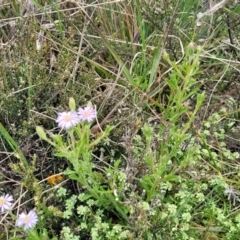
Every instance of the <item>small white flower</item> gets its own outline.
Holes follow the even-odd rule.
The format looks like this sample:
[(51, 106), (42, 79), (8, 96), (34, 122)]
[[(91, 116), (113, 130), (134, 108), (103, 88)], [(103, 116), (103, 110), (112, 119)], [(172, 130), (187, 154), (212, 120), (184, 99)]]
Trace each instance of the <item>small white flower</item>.
[(57, 116), (56, 122), (57, 122), (59, 127), (63, 129), (68, 129), (77, 125), (80, 121), (80, 119), (77, 113), (73, 111), (68, 111), (70, 112), (66, 112), (58, 113), (58, 118)]
[(13, 197), (11, 195), (7, 194), (0, 196), (0, 207), (2, 214), (5, 210), (9, 210), (10, 209), (12, 205)]
[(21, 213), (18, 218), (16, 222), (16, 226), (18, 227), (22, 227), (23, 225), (24, 229), (25, 230), (30, 229), (34, 227), (37, 223), (38, 219), (36, 212), (33, 210), (32, 210), (27, 214), (25, 213)]
[(96, 118), (96, 113), (95, 109), (89, 106), (88, 106), (84, 108), (79, 108), (78, 110), (78, 114), (81, 121), (86, 121), (90, 122), (94, 119)]

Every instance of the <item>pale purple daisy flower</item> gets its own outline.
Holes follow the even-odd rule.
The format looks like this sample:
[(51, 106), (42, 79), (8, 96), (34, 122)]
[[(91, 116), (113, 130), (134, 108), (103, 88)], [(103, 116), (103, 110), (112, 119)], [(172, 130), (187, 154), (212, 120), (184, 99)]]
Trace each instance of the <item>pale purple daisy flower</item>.
[(90, 122), (94, 119), (96, 118), (96, 113), (95, 109), (89, 106), (88, 106), (84, 108), (79, 108), (78, 110), (78, 114), (81, 121), (86, 121)]
[(17, 220), (16, 221), (16, 225), (17, 227), (21, 227), (23, 226), (25, 231), (26, 230), (33, 228), (37, 224), (38, 218), (36, 212), (33, 210), (31, 210), (28, 214), (24, 213), (22, 213), (19, 215)]
[(56, 122), (57, 122), (59, 127), (63, 129), (68, 129), (77, 125), (80, 121), (79, 117), (77, 113), (73, 111), (68, 111), (70, 112), (66, 112), (58, 113), (58, 118), (57, 116)]
[(5, 210), (9, 210), (11, 208), (12, 204), (13, 198), (12, 196), (8, 194), (3, 194), (5, 195), (0, 196), (0, 207), (2, 214)]

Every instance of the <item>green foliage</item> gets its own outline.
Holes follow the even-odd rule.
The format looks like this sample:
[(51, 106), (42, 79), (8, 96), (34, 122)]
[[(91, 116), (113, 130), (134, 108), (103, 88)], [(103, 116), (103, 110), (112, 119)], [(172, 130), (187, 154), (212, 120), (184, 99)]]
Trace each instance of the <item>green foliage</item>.
[(105, 209), (100, 205), (98, 200), (91, 199), (89, 195), (82, 193), (77, 196), (75, 195), (73, 196), (65, 202), (66, 210), (64, 211), (63, 218), (70, 219), (74, 218), (75, 224), (79, 226), (78, 228), (75, 228), (74, 232), (71, 231), (69, 226), (64, 226), (61, 232), (62, 239), (76, 239), (83, 238), (86, 236), (91, 236), (92, 239), (128, 239), (129, 230), (124, 230), (124, 227), (118, 224), (113, 225), (110, 218), (105, 216)]
[(29, 165), (25, 157), (22, 152), (19, 148), (17, 144), (14, 140), (9, 134), (2, 124), (0, 122), (0, 133), (7, 142), (9, 145), (14, 154), (20, 161), (22, 166), (25, 168), (29, 167)]
[[(57, 238), (56, 237), (52, 238), (51, 239), (48, 235), (48, 233), (46, 229), (42, 229), (41, 232), (39, 232), (35, 229), (31, 230), (29, 230), (26, 232), (26, 236), (27, 235), (25, 239), (28, 240), (57, 240)], [(10, 240), (17, 240), (21, 239), (19, 237), (15, 238), (16, 237), (11, 237)]]
[[(55, 156), (59, 157), (63, 157), (67, 159), (72, 165), (72, 169), (68, 169), (64, 172), (69, 178), (74, 180), (81, 184), (81, 187), (87, 191), (88, 197), (92, 197), (98, 200), (98, 205), (105, 208), (118, 214), (123, 218), (126, 219), (127, 209), (119, 202), (114, 193), (117, 190), (113, 188), (116, 186), (118, 170), (119, 161), (115, 161), (114, 168), (104, 169), (103, 168), (102, 172), (98, 172), (93, 168), (95, 167), (92, 161), (92, 151), (95, 146), (105, 138), (108, 136), (113, 127), (107, 126), (104, 132), (97, 138), (90, 142), (90, 123), (82, 123), (77, 125), (77, 127), (70, 129), (67, 134), (67, 139), (63, 139), (61, 135), (51, 135), (51, 140), (47, 137), (42, 128), (38, 127), (37, 130), (39, 136), (52, 145), (56, 150)], [(71, 97), (69, 107), (71, 108), (75, 105)], [(72, 200), (69, 202), (73, 202)]]

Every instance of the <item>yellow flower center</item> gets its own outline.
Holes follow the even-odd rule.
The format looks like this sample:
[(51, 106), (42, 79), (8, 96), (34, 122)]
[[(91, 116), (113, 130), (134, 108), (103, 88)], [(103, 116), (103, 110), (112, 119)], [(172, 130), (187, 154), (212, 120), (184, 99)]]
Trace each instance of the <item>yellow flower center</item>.
[(90, 116), (90, 112), (87, 110), (86, 109), (83, 113), (84, 117), (86, 117)]
[(64, 119), (66, 122), (71, 121), (71, 115), (68, 114), (64, 116)]
[(0, 198), (0, 204), (2, 205), (6, 203), (6, 200), (4, 198)]
[(29, 217), (27, 215), (24, 217), (24, 220), (27, 224), (30, 220)]

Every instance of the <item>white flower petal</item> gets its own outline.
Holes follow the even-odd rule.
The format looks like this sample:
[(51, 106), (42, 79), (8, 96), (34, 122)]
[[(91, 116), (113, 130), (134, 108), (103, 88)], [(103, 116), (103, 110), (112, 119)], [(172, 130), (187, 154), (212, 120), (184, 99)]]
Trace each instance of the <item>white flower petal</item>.
[(70, 112), (66, 112), (58, 113), (58, 118), (57, 116), (56, 122), (57, 122), (59, 127), (63, 129), (68, 129), (77, 125), (80, 121), (79, 117), (77, 113), (73, 111), (68, 111)]
[(33, 210), (31, 210), (28, 214), (24, 213), (21, 213), (18, 218), (16, 222), (16, 226), (18, 227), (22, 227), (23, 225), (24, 229), (25, 230), (30, 229), (34, 227), (37, 223), (38, 219), (38, 217), (35, 211)]
[(6, 210), (7, 210), (11, 209), (13, 198), (11, 195), (7, 194), (0, 196), (0, 208), (2, 213)]
[(88, 106), (84, 108), (79, 108), (78, 110), (78, 114), (81, 121), (86, 121), (90, 122), (94, 120), (96, 117), (96, 113), (95, 109), (89, 106)]

